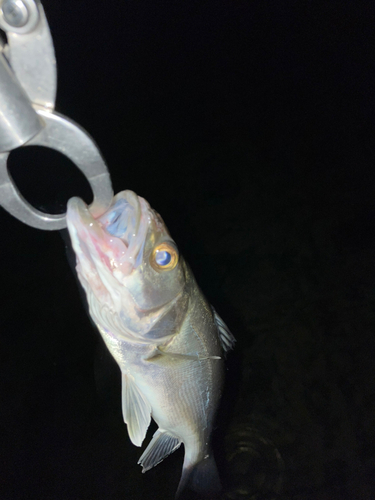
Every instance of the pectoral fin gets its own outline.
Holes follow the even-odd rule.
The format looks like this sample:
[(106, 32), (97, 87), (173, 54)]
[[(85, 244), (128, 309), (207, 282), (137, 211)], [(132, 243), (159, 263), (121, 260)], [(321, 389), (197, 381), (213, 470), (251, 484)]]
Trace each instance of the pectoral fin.
[(172, 453), (181, 445), (181, 441), (176, 437), (164, 430), (158, 429), (155, 433), (151, 441), (141, 456), (138, 462), (143, 468), (142, 471), (143, 473), (155, 466), (159, 463), (165, 458)]
[(226, 352), (233, 349), (234, 345), (236, 341), (234, 337), (227, 326), (221, 318), (217, 313), (213, 307), (212, 308), (214, 316), (214, 320), (218, 329), (220, 341), (224, 352)]
[(147, 400), (138, 388), (132, 376), (128, 374), (122, 373), (122, 409), (124, 421), (127, 425), (129, 437), (133, 444), (137, 446), (141, 446), (144, 439), (151, 420), (151, 406)]

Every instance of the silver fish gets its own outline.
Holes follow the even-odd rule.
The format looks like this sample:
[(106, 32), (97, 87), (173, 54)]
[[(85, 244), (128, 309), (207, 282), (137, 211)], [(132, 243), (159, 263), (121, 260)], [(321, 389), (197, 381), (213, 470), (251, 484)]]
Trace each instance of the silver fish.
[(73, 198), (68, 202), (67, 224), (77, 261), (77, 274), (87, 296), (90, 314), (107, 346), (120, 368), (122, 376), (122, 411), (131, 441), (137, 446), (142, 445), (152, 417), (159, 427), (139, 460), (144, 472), (156, 465), (184, 443), (185, 454), (182, 474), (177, 494), (187, 485), (200, 492), (214, 491), (221, 486), (210, 446), (210, 435), (221, 392), (223, 373), (223, 353), (233, 347), (235, 340), (225, 324), (206, 300), (161, 218), (145, 200), (131, 191), (123, 191), (116, 195), (111, 206), (105, 214), (95, 220), (82, 199)]

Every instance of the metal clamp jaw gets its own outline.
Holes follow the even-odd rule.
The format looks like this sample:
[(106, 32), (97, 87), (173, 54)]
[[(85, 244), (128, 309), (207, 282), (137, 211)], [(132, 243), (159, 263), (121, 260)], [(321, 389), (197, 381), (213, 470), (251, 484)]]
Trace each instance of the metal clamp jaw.
[(7, 35), (7, 44), (0, 47), (0, 204), (11, 214), (26, 224), (40, 229), (54, 230), (66, 227), (65, 215), (45, 214), (32, 207), (21, 195), (10, 176), (7, 167), (7, 159), (12, 150), (22, 146), (37, 145), (55, 149), (70, 158), (87, 178), (94, 195), (94, 199), (90, 209), (94, 216), (99, 216), (109, 207), (113, 193), (108, 169), (94, 141), (81, 127), (62, 115), (54, 112), (57, 79), (56, 64), (52, 39), (42, 5), (39, 0), (0, 0), (0, 27)]

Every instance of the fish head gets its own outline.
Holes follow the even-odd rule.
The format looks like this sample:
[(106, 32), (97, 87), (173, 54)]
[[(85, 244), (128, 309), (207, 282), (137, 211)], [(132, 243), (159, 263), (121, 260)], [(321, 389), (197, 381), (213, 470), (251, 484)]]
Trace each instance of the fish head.
[(101, 217), (94, 218), (86, 204), (79, 198), (69, 199), (67, 213), (67, 224), (77, 262), (76, 270), (80, 281), (86, 293), (91, 316), (100, 330), (108, 334), (139, 342), (151, 342), (158, 343), (174, 334), (182, 319), (187, 306), (187, 300), (183, 292), (186, 282), (186, 274), (183, 260), (161, 217), (150, 206), (148, 202), (131, 191), (127, 190), (119, 193), (115, 196), (109, 209)]

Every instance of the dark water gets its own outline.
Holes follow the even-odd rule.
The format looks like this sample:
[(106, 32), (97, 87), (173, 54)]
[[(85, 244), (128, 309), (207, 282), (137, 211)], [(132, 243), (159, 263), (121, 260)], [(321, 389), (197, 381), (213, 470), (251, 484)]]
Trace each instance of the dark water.
[[(364, 500), (375, 498), (374, 373), (375, 238), (374, 175), (374, 8), (372, 2), (248, 2), (241, 0), (206, 2), (56, 2), (44, 2), (55, 42), (59, 71), (58, 110), (80, 123), (95, 137), (111, 169), (115, 191), (132, 188), (160, 212), (204, 291), (238, 339), (235, 351), (228, 358), (227, 384), (214, 437), (214, 448), (223, 484), (223, 499)], [(143, 476), (137, 462), (142, 451), (131, 445), (121, 417), (119, 372), (87, 317), (60, 233), (41, 232), (27, 227), (0, 212), (2, 269), (0, 355), (0, 500), (172, 499), (179, 480), (183, 454), (181, 449)], [(10, 166), (23, 194), (38, 207), (61, 212), (70, 195), (91, 196), (83, 180), (67, 162), (36, 149), (15, 152)]]

